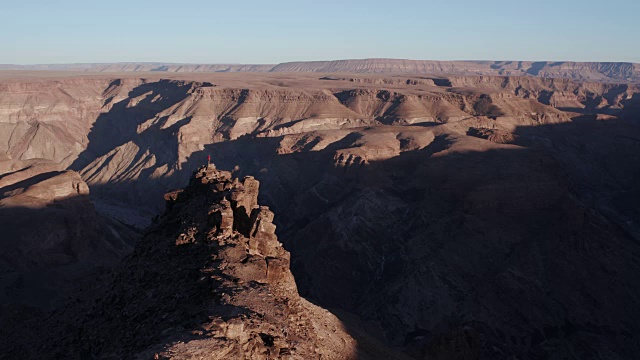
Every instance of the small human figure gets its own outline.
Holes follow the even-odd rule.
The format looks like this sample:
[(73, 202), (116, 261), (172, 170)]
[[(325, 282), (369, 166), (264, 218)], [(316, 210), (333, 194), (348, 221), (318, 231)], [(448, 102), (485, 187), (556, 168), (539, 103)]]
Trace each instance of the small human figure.
[(211, 160), (211, 156), (209, 155), (208, 154), (207, 161), (207, 168), (208, 170), (209, 166)]

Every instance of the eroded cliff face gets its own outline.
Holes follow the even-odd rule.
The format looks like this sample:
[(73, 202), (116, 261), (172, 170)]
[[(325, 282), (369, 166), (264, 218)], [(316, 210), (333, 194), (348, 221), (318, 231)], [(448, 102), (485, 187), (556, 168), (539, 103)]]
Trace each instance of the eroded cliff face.
[[(157, 200), (167, 187), (177, 187), (187, 181), (189, 173), (209, 155), (205, 149), (208, 145), (236, 140), (248, 136), (290, 140), (315, 131), (338, 131), (386, 125), (409, 125), (430, 126), (446, 124), (456, 132), (465, 134), (471, 126), (513, 133), (517, 126), (563, 123), (584, 114), (623, 115), (629, 118), (638, 111), (638, 88), (627, 84), (576, 83), (568, 80), (513, 77), (462, 76), (442, 78), (418, 78), (404, 77), (376, 78), (359, 76), (351, 78), (316, 78), (305, 85), (286, 77), (279, 81), (269, 78), (256, 80), (260, 87), (234, 88), (228, 78), (219, 78), (225, 84), (220, 86), (208, 81), (194, 81), (124, 78), (120, 79), (80, 78), (25, 82), (7, 81), (0, 87), (0, 148), (4, 153), (0, 166), (8, 171), (21, 169), (42, 158), (79, 172), (93, 190), (94, 197), (129, 204), (136, 203), (156, 212), (162, 205)], [(144, 188), (128, 191), (140, 179), (147, 179)]]
[(47, 335), (19, 333), (8, 353), (20, 357), (82, 358), (88, 354), (94, 357), (140, 358), (275, 359), (342, 359), (395, 358), (394, 353), (379, 345), (360, 345), (345, 329), (344, 324), (332, 314), (300, 297), (292, 274), (289, 269), (290, 256), (275, 236), (274, 213), (267, 207), (257, 205), (259, 183), (253, 177), (233, 178), (230, 172), (217, 170), (211, 165), (197, 170), (186, 188), (166, 193), (167, 211), (157, 219), (137, 245), (134, 253), (113, 273), (85, 283), (89, 288), (82, 289), (68, 304), (45, 321)]
[[(477, 77), (469, 76), (421, 80), (420, 86), (409, 86), (408, 90), (392, 91), (371, 87), (341, 91), (331, 89), (335, 84), (367, 78), (336, 78), (320, 81), (327, 89), (319, 90), (290, 87), (257, 89), (220, 88), (208, 83), (127, 78), (114, 80), (86, 78), (28, 82), (8, 82), (0, 86), (1, 136), (0, 142), (1, 150), (14, 161), (43, 158), (69, 165), (84, 151), (88, 151), (80, 159), (83, 166), (120, 146), (142, 143), (138, 138), (144, 133), (151, 133), (158, 144), (164, 137), (177, 137), (178, 163), (204, 144), (269, 131), (273, 134), (299, 133), (311, 129), (329, 129), (375, 125), (381, 120), (388, 123), (399, 122), (411, 123), (448, 122), (475, 116), (499, 116), (529, 118), (536, 112), (555, 112), (546, 104), (560, 109), (621, 110), (638, 90), (630, 85), (575, 83), (567, 80), (508, 77)], [(392, 85), (411, 83), (411, 79), (391, 79), (386, 81)], [(535, 107), (517, 98), (537, 100)], [(99, 132), (90, 138), (90, 131)], [(416, 94), (411, 87), (423, 92)]]

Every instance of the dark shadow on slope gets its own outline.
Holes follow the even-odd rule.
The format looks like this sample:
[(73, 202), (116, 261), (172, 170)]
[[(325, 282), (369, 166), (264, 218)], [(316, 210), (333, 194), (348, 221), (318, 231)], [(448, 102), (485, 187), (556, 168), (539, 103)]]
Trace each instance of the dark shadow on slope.
[[(479, 338), (484, 343), (483, 354), (500, 348), (504, 353), (535, 357), (580, 346), (580, 353), (616, 348), (637, 337), (638, 328), (633, 325), (639, 314), (623, 304), (638, 302), (638, 288), (633, 286), (639, 252), (633, 231), (622, 225), (631, 219), (633, 228), (638, 228), (639, 218), (632, 205), (638, 190), (637, 173), (640, 163), (632, 124), (598, 122), (592, 126), (584, 123), (519, 128), (517, 134), (529, 148), (452, 154), (432, 158), (432, 154), (447, 147), (417, 151), (366, 166), (333, 167), (333, 150), (274, 156), (278, 140), (247, 139), (237, 144), (214, 145), (224, 154), (214, 158), (229, 167), (239, 164), (242, 172), (253, 173), (262, 183), (264, 201), (276, 211), (280, 237), (292, 254), (293, 268), (301, 293), (322, 306), (358, 314), (374, 331), (377, 326), (391, 344), (410, 343), (414, 354), (454, 351), (457, 336), (470, 336), (465, 349), (473, 356)], [(390, 310), (409, 301), (420, 305), (418, 313), (399, 315)], [(587, 199), (600, 197), (605, 199), (616, 194), (629, 201), (596, 206)], [(607, 322), (579, 314), (570, 307), (594, 313), (607, 313)], [(593, 335), (605, 339), (587, 346), (582, 342)], [(590, 300), (574, 304), (573, 293)], [(598, 154), (580, 156), (588, 148), (597, 149)], [(638, 352), (637, 347), (619, 352), (625, 356)], [(541, 289), (525, 284), (530, 281), (542, 281)], [(562, 142), (548, 149), (545, 139)], [(606, 207), (616, 207), (619, 214), (607, 214)], [(525, 283), (513, 277), (514, 271), (527, 279)], [(472, 310), (481, 304), (494, 310)], [(236, 147), (243, 154), (236, 157), (230, 149)], [(412, 289), (401, 295), (394, 289)], [(605, 293), (617, 294), (614, 302)], [(507, 296), (494, 300), (496, 292)], [(582, 167), (596, 158), (594, 166)], [(541, 266), (541, 274), (531, 270)], [(616, 156), (605, 155), (616, 149)], [(627, 136), (622, 144), (617, 137)], [(612, 271), (618, 273), (612, 283)], [(501, 314), (497, 319), (488, 314)]]
[(640, 122), (634, 121), (640, 118), (640, 114), (633, 115), (622, 120), (597, 120), (595, 115), (581, 116), (570, 123), (558, 125), (546, 125), (535, 127), (520, 127), (517, 131), (519, 138), (518, 143), (536, 149), (554, 157), (571, 184), (570, 188), (578, 194), (582, 202), (588, 207), (597, 209), (601, 214), (627, 231), (640, 242), (640, 212), (636, 205), (640, 199)]
[(34, 165), (30, 165), (28, 166), (15, 170), (3, 173), (0, 176), (0, 180), (1, 180), (11, 175), (16, 174), (21, 172), (26, 171), (32, 168), (33, 166)]
[[(182, 170), (186, 173), (205, 162), (208, 153), (219, 168), (231, 169), (238, 164), (238, 175), (255, 175), (261, 182), (261, 201), (275, 211), (279, 237), (292, 254), (292, 268), (301, 293), (325, 308), (334, 309), (354, 335), (366, 327), (368, 336), (395, 346), (405, 346), (408, 353), (417, 357), (438, 354), (445, 357), (502, 359), (511, 356), (538, 358), (560, 355), (586, 357), (596, 353), (617, 354), (619, 358), (634, 358), (640, 351), (640, 289), (636, 284), (640, 254), (637, 231), (640, 221), (637, 207), (640, 161), (638, 126), (628, 121), (606, 122), (587, 121), (516, 129), (521, 148), (505, 147), (483, 152), (442, 152), (452, 145), (450, 138), (439, 138), (429, 147), (370, 165), (334, 166), (334, 151), (353, 145), (353, 137), (324, 150), (277, 155), (280, 138), (249, 138), (209, 145), (202, 152), (194, 153)], [(133, 187), (159, 189), (172, 181), (182, 187), (189, 174), (178, 174), (171, 179), (139, 179)], [(368, 349), (360, 349), (364, 359)]]
[[(53, 171), (49, 172), (43, 173), (37, 175), (10, 185), (0, 188), (0, 199), (11, 195), (11, 193), (17, 189), (25, 189), (30, 186), (54, 177), (62, 173), (61, 171)], [(17, 171), (12, 173), (17, 173)]]
[[(237, 290), (222, 283), (235, 284), (234, 280), (216, 270), (213, 263), (217, 260), (211, 256), (229, 245), (220, 245), (202, 241), (196, 243), (179, 245), (175, 241), (177, 235), (184, 231), (184, 224), (193, 219), (180, 217), (180, 208), (184, 203), (178, 195), (178, 200), (164, 218), (150, 228), (137, 244), (134, 253), (113, 270), (77, 276), (77, 284), (64, 305), (49, 314), (36, 313), (28, 317), (25, 310), (21, 324), (13, 324), (7, 334), (0, 328), (0, 347), (0, 358), (23, 359), (49, 358), (53, 359), (118, 358), (131, 358), (155, 345), (209, 338), (216, 333), (216, 327), (204, 328), (202, 324), (212, 315), (225, 320), (245, 316), (260, 317), (245, 307), (224, 304), (221, 298)], [(189, 205), (204, 210), (203, 217), (207, 217), (206, 210), (210, 203), (206, 195), (191, 198)], [(264, 285), (249, 283), (242, 286), (258, 289)], [(15, 309), (7, 309), (7, 318), (14, 318)], [(150, 356), (162, 350), (162, 346), (152, 350)], [(211, 195), (219, 201), (222, 195)]]
[(554, 95), (554, 91), (542, 90), (538, 96), (537, 99), (537, 101), (545, 105), (551, 105), (550, 101), (552, 96)]
[(533, 63), (532, 63), (530, 68), (526, 70), (526, 73), (534, 76), (538, 76), (541, 70), (546, 66), (547, 66), (547, 62), (535, 62)]
[[(600, 123), (591, 128), (582, 123), (518, 129), (521, 138), (541, 141), (529, 144), (532, 149), (510, 150), (456, 154), (431, 159), (417, 152), (361, 168), (357, 185), (343, 193), (347, 195), (319, 212), (330, 215), (314, 216), (312, 222), (290, 223), (281, 237), (292, 253), (295, 274), (302, 292), (325, 307), (342, 309), (378, 319), (393, 343), (407, 338), (394, 339), (394, 333), (429, 331), (431, 335), (420, 340), (428, 348), (443, 341), (440, 336), (456, 338), (465, 332), (459, 328), (471, 327), (483, 341), (507, 353), (538, 357), (551, 352), (571, 352), (570, 348), (594, 335), (606, 340), (592, 344), (593, 349), (615, 348), (630, 341), (637, 344), (638, 329), (634, 324), (639, 315), (636, 310), (620, 313), (626, 301), (637, 303), (639, 290), (633, 283), (633, 274), (637, 273), (638, 237), (629, 227), (637, 229), (640, 216), (632, 210), (637, 201), (638, 131), (633, 125)], [(395, 310), (383, 315), (389, 303), (414, 309), (412, 302), (423, 306), (418, 317), (412, 309), (400, 320)], [(626, 204), (593, 205), (585, 200), (596, 197), (605, 199), (617, 193)], [(504, 318), (499, 322), (482, 320), (488, 313), (471, 309), (480, 304), (491, 307)], [(610, 317), (606, 322), (578, 315), (570, 307), (605, 313)], [(369, 182), (374, 178), (396, 175), (408, 166), (413, 170), (389, 185), (383, 178), (377, 185)], [(590, 161), (589, 156), (579, 158), (585, 146), (598, 149), (602, 153), (593, 155), (598, 165), (582, 166)], [(598, 138), (616, 137), (618, 133), (633, 137), (615, 145)], [(565, 142), (548, 152), (545, 139)], [(302, 204), (295, 202), (277, 213), (289, 214)], [(450, 316), (462, 320), (450, 323), (444, 315), (449, 307), (456, 308)], [(560, 305), (562, 316), (550, 315), (555, 303)], [(409, 198), (395, 193), (401, 188), (411, 189)], [(541, 289), (520, 281), (543, 281)], [(639, 350), (636, 346), (620, 355), (627, 358)], [(343, 190), (350, 183), (340, 182), (331, 191)], [(590, 353), (589, 346), (581, 345), (580, 351), (585, 357)], [(434, 318), (440, 318), (445, 323), (426, 326)], [(576, 304), (572, 299), (575, 293), (585, 300)], [(530, 266), (541, 267), (542, 274), (531, 271)], [(570, 276), (562, 275), (568, 269), (579, 272)], [(608, 214), (607, 207), (617, 209), (619, 214)], [(415, 161), (400, 162), (408, 156), (415, 156)], [(617, 156), (604, 156), (615, 148)], [(404, 290), (398, 295), (396, 289), (412, 289), (419, 293)], [(596, 188), (582, 188), (595, 181)], [(537, 308), (538, 315), (524, 315)], [(320, 203), (306, 200), (312, 208)], [(576, 281), (586, 288), (579, 290), (575, 286)], [(516, 280), (512, 270), (524, 278)], [(605, 294), (616, 293), (615, 301)], [(491, 299), (498, 292), (503, 299)], [(492, 358), (504, 358), (495, 352)], [(549, 350), (550, 343), (559, 348)], [(598, 187), (608, 184), (612, 189)]]
[(431, 79), (433, 80), (436, 86), (441, 87), (452, 87), (452, 84), (450, 80), (446, 78), (435, 78)]
[[(125, 99), (118, 102), (107, 112), (99, 116), (89, 134), (89, 144), (87, 148), (69, 168), (82, 172), (83, 178), (89, 180), (103, 169), (112, 165), (111, 161), (120, 155), (114, 150), (119, 146), (130, 142), (137, 146), (137, 152), (126, 169), (117, 169), (121, 173), (140, 173), (139, 177), (143, 179), (150, 178), (154, 171), (164, 166), (170, 171), (178, 161), (178, 139), (176, 132), (191, 121), (191, 117), (185, 117), (168, 126), (169, 116), (165, 116), (155, 119), (153, 124), (138, 134), (138, 126), (144, 122), (156, 118), (160, 112), (178, 104), (189, 96), (194, 84), (190, 82), (167, 80), (160, 81), (141, 85), (132, 90)], [(146, 211), (151, 210), (144, 205), (152, 203), (161, 204), (161, 194), (167, 189), (163, 188), (159, 191), (154, 191), (155, 187), (148, 187), (153, 181), (148, 182), (142, 181), (133, 189), (130, 188), (131, 184), (112, 179), (108, 184), (92, 186), (92, 197), (105, 199), (123, 203), (134, 203)], [(115, 153), (104, 158), (100, 164), (95, 164), (95, 168), (87, 167), (90, 163), (112, 151)], [(128, 107), (129, 103), (135, 99), (136, 106)]]
[[(144, 122), (151, 119), (158, 113), (169, 108), (187, 98), (192, 87), (193, 83), (169, 80), (161, 80), (156, 82), (142, 84), (128, 93), (126, 98), (112, 105), (109, 111), (98, 116), (88, 136), (88, 146), (79, 156), (69, 168), (73, 170), (80, 171), (94, 160), (117, 147), (130, 141), (136, 141), (138, 126)], [(133, 101), (137, 101), (135, 106), (128, 106)], [(143, 99), (137, 99), (143, 95)]]
[(611, 88), (605, 93), (603, 94), (603, 98), (610, 104), (614, 104), (618, 98), (629, 90), (629, 85), (627, 84), (619, 84)]
[(41, 326), (52, 310), (60, 308), (69, 294), (74, 293), (79, 281), (85, 277), (93, 278), (97, 274), (115, 265), (126, 255), (132, 251), (137, 233), (118, 223), (98, 216), (86, 196), (79, 196), (59, 200), (45, 205), (17, 206), (0, 206), (0, 297), (0, 359), (51, 358), (49, 354), (33, 347), (52, 334), (51, 328)]

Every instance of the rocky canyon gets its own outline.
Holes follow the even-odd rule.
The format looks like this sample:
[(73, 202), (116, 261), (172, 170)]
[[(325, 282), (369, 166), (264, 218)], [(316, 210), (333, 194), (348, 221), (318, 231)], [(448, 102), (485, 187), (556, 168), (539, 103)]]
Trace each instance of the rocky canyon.
[(135, 66), (95, 64), (43, 70), (37, 67), (0, 71), (0, 356), (9, 359), (167, 359), (632, 359), (640, 356), (640, 89), (637, 63), (415, 62), (375, 59), (367, 61), (319, 62), (208, 68), (161, 64)]

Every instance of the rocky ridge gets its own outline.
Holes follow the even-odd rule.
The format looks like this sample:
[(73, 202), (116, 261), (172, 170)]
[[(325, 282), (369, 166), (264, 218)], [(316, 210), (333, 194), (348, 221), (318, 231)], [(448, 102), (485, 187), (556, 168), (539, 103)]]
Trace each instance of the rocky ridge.
[[(379, 346), (371, 348), (361, 347), (335, 316), (300, 297), (292, 274), (289, 269), (290, 256), (275, 236), (274, 213), (267, 207), (257, 205), (259, 182), (249, 176), (240, 181), (227, 171), (220, 171), (209, 165), (198, 170), (191, 179), (189, 187), (166, 193), (167, 211), (158, 218), (139, 242), (135, 251), (114, 274), (93, 282), (93, 289), (80, 292), (72, 304), (52, 316), (46, 326), (54, 335), (40, 339), (44, 344), (35, 351), (50, 354), (54, 358), (79, 358), (89, 353), (96, 357), (176, 359), (206, 358), (211, 359), (321, 359), (394, 358), (393, 353)], [(15, 348), (11, 354), (21, 354), (24, 349)]]

